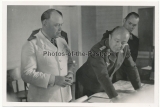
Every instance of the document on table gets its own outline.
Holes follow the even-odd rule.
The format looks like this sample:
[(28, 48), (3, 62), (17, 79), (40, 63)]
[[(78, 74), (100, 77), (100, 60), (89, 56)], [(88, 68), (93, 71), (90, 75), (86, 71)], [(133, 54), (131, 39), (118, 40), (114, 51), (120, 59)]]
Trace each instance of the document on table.
[(106, 102), (109, 103), (110, 101), (109, 97), (108, 96), (105, 92), (100, 92), (95, 94), (91, 96), (90, 95), (88, 102), (93, 103), (98, 103), (96, 102), (101, 103), (102, 101), (102, 103)]
[(109, 99), (105, 98), (104, 98), (92, 96), (88, 101), (90, 103), (105, 103), (103, 102), (108, 103), (110, 103), (110, 99), (108, 98)]
[[(131, 95), (135, 93), (135, 91), (133, 87), (129, 81), (123, 81), (121, 80), (113, 84), (119, 96), (119, 97), (123, 98)], [(100, 93), (93, 94), (93, 95), (89, 97), (88, 102), (91, 103), (110, 103), (111, 102), (107, 94), (105, 93), (107, 92), (98, 92)], [(142, 85), (144, 85), (143, 83)]]
[(71, 102), (77, 102), (77, 103), (86, 101), (88, 98), (88, 96), (84, 96), (80, 98), (73, 101)]
[(125, 81), (121, 80), (117, 82), (112, 85), (114, 86), (116, 90), (134, 90), (134, 89), (130, 81)]
[[(88, 102), (93, 103), (110, 103), (111, 102), (111, 98), (110, 100), (107, 94), (106, 93), (106, 92), (101, 92), (97, 93), (89, 97)], [(123, 98), (128, 96), (135, 92), (136, 91), (130, 90), (116, 90), (120, 98)]]

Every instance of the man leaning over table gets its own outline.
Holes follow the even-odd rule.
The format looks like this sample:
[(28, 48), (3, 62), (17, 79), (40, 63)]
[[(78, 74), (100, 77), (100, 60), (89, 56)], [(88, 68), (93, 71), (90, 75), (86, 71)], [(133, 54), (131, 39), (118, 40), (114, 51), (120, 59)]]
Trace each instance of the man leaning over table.
[(105, 91), (109, 97), (113, 102), (119, 99), (119, 97), (112, 83), (112, 78), (114, 73), (119, 69), (123, 62), (125, 64), (125, 68), (127, 71), (127, 75), (129, 78), (134, 89), (137, 90), (141, 88), (141, 83), (139, 74), (136, 65), (131, 56), (128, 44), (127, 43), (129, 39), (130, 35), (126, 28), (122, 27), (118, 27), (113, 30), (109, 36), (109, 38), (104, 39), (92, 47), (89, 53), (91, 53), (90, 54), (87, 61), (80, 67), (76, 73), (76, 99), (85, 95), (89, 96), (93, 94), (98, 92)]
[[(138, 24), (140, 19), (138, 14), (134, 12), (131, 12), (124, 18), (123, 23), (123, 27), (125, 27), (128, 31), (130, 34), (129, 41), (128, 39), (128, 44), (130, 49), (131, 55), (133, 59), (133, 60), (136, 64), (137, 55), (138, 57), (139, 42), (139, 38), (131, 32), (136, 28)], [(127, 80), (127, 75), (125, 71), (125, 66), (123, 66), (123, 63), (122, 65), (118, 71), (114, 74), (114, 77), (113, 82), (115, 82), (119, 80)], [(103, 35), (103, 36), (102, 40), (106, 38), (109, 38), (109, 35), (111, 31), (106, 30), (106, 31)]]

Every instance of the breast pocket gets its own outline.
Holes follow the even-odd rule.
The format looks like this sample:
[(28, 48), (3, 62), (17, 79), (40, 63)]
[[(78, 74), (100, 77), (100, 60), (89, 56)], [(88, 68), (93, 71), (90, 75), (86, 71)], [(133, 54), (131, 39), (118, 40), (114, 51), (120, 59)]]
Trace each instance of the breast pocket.
[(38, 63), (42, 63), (43, 64), (47, 63), (46, 57), (47, 56), (43, 54), (43, 49), (42, 49), (38, 47), (38, 50), (36, 51), (37, 61)]
[(39, 48), (38, 47), (37, 54), (37, 59), (38, 63), (45, 65), (47, 65), (45, 64), (49, 65), (53, 63), (55, 63), (55, 57), (54, 53), (56, 53), (52, 51)]

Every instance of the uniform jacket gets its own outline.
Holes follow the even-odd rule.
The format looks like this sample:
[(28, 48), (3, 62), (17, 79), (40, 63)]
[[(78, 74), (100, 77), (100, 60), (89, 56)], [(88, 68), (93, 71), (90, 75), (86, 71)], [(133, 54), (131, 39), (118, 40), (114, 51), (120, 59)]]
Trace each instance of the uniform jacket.
[[(33, 36), (38, 33), (40, 30), (41, 29), (37, 29), (37, 30), (32, 31), (32, 33), (28, 39), (28, 41), (32, 40), (32, 39), (37, 37)], [(68, 45), (68, 40), (67, 33), (63, 31), (61, 31), (61, 35), (66, 41)]]
[[(138, 56), (139, 42), (139, 38), (134, 35), (131, 33), (130, 34), (132, 35), (132, 39), (130, 39), (128, 40), (128, 44), (130, 48), (131, 54), (132, 57), (134, 62), (136, 62), (137, 56)], [(109, 38), (109, 34), (112, 32), (107, 30), (106, 31), (103, 35), (103, 36), (102, 40), (106, 38)]]
[[(72, 71), (73, 66), (73, 62), (70, 56), (64, 54), (68, 53), (70, 51), (68, 46), (67, 43), (64, 38), (60, 37), (56, 38), (58, 47), (58, 49), (42, 34), (41, 29), (35, 36), (36, 38), (26, 42), (22, 49), (21, 62), (22, 72), (21, 74), (24, 81), (30, 84), (29, 88), (28, 97), (28, 101), (33, 102), (67, 102), (71, 100), (72, 99), (70, 86), (65, 87), (61, 87), (54, 84), (50, 85), (48, 84), (50, 77), (51, 73), (55, 76), (66, 76), (68, 73), (68, 71)], [(59, 55), (57, 56), (55, 55), (56, 52), (60, 53), (56, 55)]]
[(136, 89), (140, 88), (140, 84), (141, 84), (139, 75), (135, 64), (130, 54), (130, 53), (128, 45), (124, 47), (123, 51), (116, 54), (112, 52), (109, 56), (108, 50), (110, 50), (109, 45), (108, 39), (104, 39), (98, 43), (94, 46), (92, 47), (91, 52), (94, 53), (104, 53), (107, 55), (96, 55), (94, 54), (89, 56), (87, 60), (78, 70), (76, 74), (76, 78), (78, 82), (80, 82), (83, 87), (88, 90), (90, 90), (95, 93), (98, 92), (105, 90), (105, 91), (109, 97), (110, 98), (117, 96), (117, 92), (116, 92), (114, 87), (111, 81), (113, 75), (120, 67), (122, 63), (124, 63), (127, 71), (127, 74), (134, 88), (135, 89)]

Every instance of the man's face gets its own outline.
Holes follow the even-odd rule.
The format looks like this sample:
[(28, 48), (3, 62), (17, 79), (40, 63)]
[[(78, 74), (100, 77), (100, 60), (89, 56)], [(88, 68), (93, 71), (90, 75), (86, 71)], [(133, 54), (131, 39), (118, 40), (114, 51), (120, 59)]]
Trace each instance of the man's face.
[(129, 33), (127, 34), (123, 34), (125, 35), (121, 34), (113, 33), (113, 34), (109, 36), (109, 45), (112, 51), (117, 53), (118, 52), (124, 48), (125, 46), (125, 44), (126, 46), (129, 38)]
[(56, 12), (53, 12), (50, 17), (51, 18), (47, 20), (47, 27), (46, 25), (47, 31), (49, 34), (50, 35), (55, 38), (56, 37), (60, 36), (61, 34), (62, 27), (63, 21), (63, 19), (61, 15)]
[(132, 14), (128, 19), (124, 19), (124, 24), (123, 25), (130, 33), (134, 30), (137, 25), (139, 21), (139, 18), (135, 18)]

